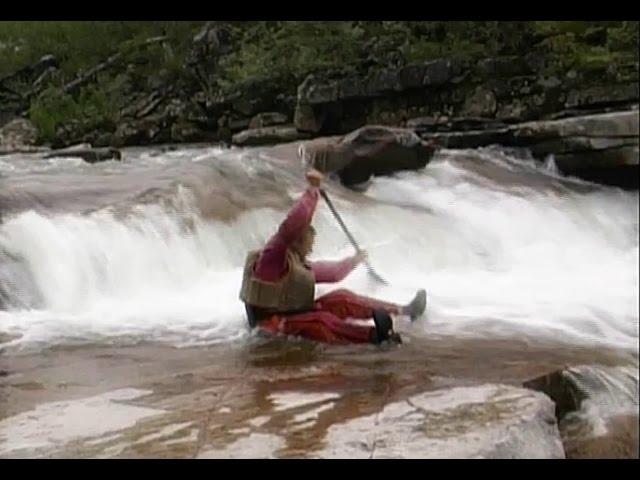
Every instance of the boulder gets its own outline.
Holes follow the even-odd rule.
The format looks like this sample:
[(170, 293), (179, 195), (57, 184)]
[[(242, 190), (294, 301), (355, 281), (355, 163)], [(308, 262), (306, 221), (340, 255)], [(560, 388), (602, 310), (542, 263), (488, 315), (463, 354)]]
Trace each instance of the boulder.
[(37, 129), (30, 120), (23, 118), (16, 118), (3, 125), (0, 129), (0, 148), (9, 150), (10, 149), (18, 149), (27, 146), (32, 146), (36, 143), (38, 135), (38, 131)]
[(286, 115), (278, 112), (264, 112), (256, 115), (251, 119), (249, 124), (249, 128), (253, 129), (273, 126), (282, 125), (286, 124), (289, 120)]
[(526, 389), (497, 384), (437, 390), (412, 396), (404, 401), (387, 404), (378, 414), (358, 418), (330, 427), (326, 439), (326, 446), (319, 456), (325, 458), (494, 458), (504, 459), (525, 458), (561, 458), (565, 457), (554, 413), (554, 404), (546, 395)]
[(497, 100), (494, 92), (481, 86), (474, 91), (472, 95), (467, 98), (460, 113), (461, 115), (473, 117), (481, 117), (490, 118), (494, 117), (497, 109)]
[(294, 126), (300, 131), (312, 133), (317, 133), (321, 131), (323, 126), (325, 116), (321, 108), (315, 108), (310, 105), (302, 104), (304, 105), (297, 105), (294, 114)]
[(401, 91), (442, 85), (453, 80), (460, 72), (459, 66), (450, 60), (439, 59), (418, 64), (409, 65), (401, 68), (383, 68), (371, 70), (365, 75), (340, 79), (330, 78), (323, 78), (312, 74), (306, 77), (298, 89), (298, 105), (314, 105), (330, 103), (340, 100), (357, 98), (374, 97)]
[(126, 145), (145, 145), (151, 143), (158, 138), (159, 133), (167, 127), (167, 122), (164, 114), (156, 114), (139, 119), (125, 120), (117, 126), (116, 130), (113, 136), (113, 145), (118, 147)]
[(366, 126), (337, 139), (321, 139), (306, 143), (302, 148), (302, 154), (306, 164), (326, 173), (333, 172), (338, 174), (343, 184), (350, 186), (367, 181), (373, 175), (385, 175), (402, 170), (423, 168), (431, 159), (436, 149), (433, 144), (422, 140), (412, 130), (379, 126)]
[(213, 135), (206, 131), (204, 131), (196, 124), (187, 120), (178, 120), (172, 124), (170, 132), (171, 137), (171, 141), (179, 143), (186, 142), (198, 142), (212, 139)]
[(339, 94), (339, 84), (335, 80), (329, 81), (322, 81), (317, 79), (315, 75), (309, 74), (299, 86), (297, 94), (298, 104), (305, 105), (328, 103), (338, 100)]
[(249, 129), (233, 135), (232, 139), (232, 143), (239, 146), (248, 146), (271, 145), (279, 143), (284, 143), (309, 138), (308, 134), (298, 131), (294, 126), (273, 126), (269, 127)]
[(430, 61), (423, 63), (423, 73), (422, 86), (440, 86), (454, 79), (453, 78), (461, 73), (459, 65), (450, 60), (442, 59)]

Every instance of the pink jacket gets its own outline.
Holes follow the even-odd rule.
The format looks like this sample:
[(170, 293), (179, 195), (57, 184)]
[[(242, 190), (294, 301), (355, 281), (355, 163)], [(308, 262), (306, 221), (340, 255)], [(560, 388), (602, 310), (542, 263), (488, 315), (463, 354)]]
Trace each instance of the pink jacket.
[[(273, 282), (281, 278), (287, 273), (286, 252), (311, 222), (319, 197), (319, 190), (314, 187), (309, 187), (290, 211), (276, 233), (268, 242), (262, 251), (254, 269), (254, 274), (259, 280)], [(352, 256), (339, 261), (306, 262), (314, 274), (316, 283), (329, 283), (338, 282), (345, 278), (356, 266), (356, 257)]]

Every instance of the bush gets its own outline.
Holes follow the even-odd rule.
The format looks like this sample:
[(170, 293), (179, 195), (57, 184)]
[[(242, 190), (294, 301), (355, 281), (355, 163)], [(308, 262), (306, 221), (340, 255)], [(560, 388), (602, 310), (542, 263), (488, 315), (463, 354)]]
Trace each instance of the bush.
[(202, 26), (205, 22), (143, 22), (121, 21), (52, 21), (48, 22), (26, 21), (1, 21), (0, 26), (0, 77), (10, 73), (26, 65), (33, 63), (46, 54), (52, 54), (60, 60), (62, 70), (68, 78), (102, 61), (122, 47), (127, 48), (128, 43), (140, 42), (147, 38), (159, 35), (167, 35), (172, 43), (177, 47), (178, 53), (182, 51), (184, 46), (190, 41), (194, 31)]
[(83, 88), (76, 97), (69, 94), (65, 94), (57, 87), (50, 87), (40, 94), (31, 104), (29, 111), (29, 118), (39, 130), (40, 142), (51, 142), (55, 140), (59, 127), (73, 121), (81, 126), (79, 133), (86, 133), (97, 129), (112, 131), (115, 127), (119, 118), (120, 109), (125, 106), (124, 97), (119, 90), (121, 84), (116, 81), (107, 86), (100, 83)]

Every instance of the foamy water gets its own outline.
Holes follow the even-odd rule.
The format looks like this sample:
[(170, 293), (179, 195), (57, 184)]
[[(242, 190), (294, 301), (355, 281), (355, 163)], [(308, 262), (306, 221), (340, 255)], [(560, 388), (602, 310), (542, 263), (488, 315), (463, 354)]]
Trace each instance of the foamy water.
[[(361, 267), (339, 285), (361, 293), (404, 303), (420, 288), (428, 289), (428, 315), (417, 324), (400, 326), (410, 336), (441, 334), (474, 337), (522, 337), (557, 340), (573, 344), (597, 344), (638, 351), (638, 193), (561, 180), (551, 167), (534, 167), (532, 162), (489, 150), (444, 152), (423, 170), (374, 179), (367, 192), (355, 194), (336, 187), (332, 200), (361, 244), (369, 250), (371, 263), (392, 284), (387, 287), (376, 285)], [(124, 342), (152, 339), (182, 346), (242, 340), (248, 333), (238, 292), (245, 251), (261, 246), (275, 230), (286, 211), (266, 206), (248, 209), (229, 221), (219, 221), (199, 215), (196, 196), (187, 186), (173, 188), (170, 202), (131, 205), (126, 212), (106, 206), (89, 213), (29, 209), (8, 215), (0, 226), (0, 249), (6, 264), (0, 268), (7, 311), (0, 311), (0, 331), (18, 337), (9, 344), (20, 349), (74, 342)], [(113, 162), (79, 167), (68, 159), (29, 164), (22, 158), (4, 158), (0, 168), (5, 177), (1, 181), (16, 188), (46, 178), (48, 191), (56, 190), (56, 175), (72, 171), (79, 184), (98, 185), (100, 178), (139, 178), (139, 194), (147, 189), (142, 172), (165, 172), (179, 164), (182, 172), (211, 165), (236, 176), (269, 175), (288, 177), (287, 191), (292, 198), (302, 193), (301, 175), (248, 150), (184, 149), (162, 154), (137, 153), (136, 162), (130, 165)], [(318, 235), (313, 258), (338, 258), (353, 252), (326, 206), (320, 203), (315, 219)], [(261, 198), (260, 184), (256, 182), (255, 196)], [(320, 294), (337, 286), (320, 286)], [(84, 172), (94, 178), (82, 184)], [(61, 181), (60, 192), (69, 187)]]

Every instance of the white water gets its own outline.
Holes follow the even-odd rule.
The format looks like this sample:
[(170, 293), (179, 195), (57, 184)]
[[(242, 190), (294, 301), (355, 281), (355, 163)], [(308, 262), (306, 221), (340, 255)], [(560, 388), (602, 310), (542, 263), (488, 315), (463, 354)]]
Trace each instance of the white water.
[(600, 366), (582, 366), (568, 370), (564, 374), (574, 386), (586, 396), (578, 410), (568, 413), (561, 422), (561, 430), (566, 437), (586, 435), (587, 436), (595, 436), (604, 435), (607, 431), (608, 420), (619, 415), (633, 415), (638, 413), (638, 371), (637, 366), (608, 367)]
[[(428, 314), (424, 321), (400, 327), (410, 336), (449, 334), (464, 336), (547, 338), (575, 344), (600, 344), (638, 351), (638, 194), (611, 188), (560, 184), (556, 172), (488, 150), (472, 152), (447, 152), (423, 171), (376, 179), (364, 194), (371, 202), (353, 201), (354, 196), (334, 195), (334, 202), (357, 239), (369, 249), (372, 265), (392, 282), (392, 287), (377, 287), (360, 268), (341, 284), (362, 293), (400, 302), (409, 300), (417, 288), (426, 287), (429, 299)], [(0, 331), (18, 337), (10, 343), (20, 348), (87, 341), (118, 342), (151, 339), (182, 345), (233, 341), (248, 336), (242, 306), (237, 297), (244, 255), (248, 249), (259, 247), (274, 231), (285, 212), (268, 208), (248, 210), (230, 223), (205, 220), (193, 212), (194, 200), (187, 189), (179, 189), (170, 211), (158, 205), (137, 206), (124, 218), (105, 208), (91, 214), (22, 212), (6, 218), (0, 226), (0, 249), (27, 266), (31, 283), (8, 286), (18, 296), (21, 290), (35, 290), (41, 298), (36, 308), (0, 311)], [(353, 253), (326, 207), (320, 204), (315, 221), (319, 233), (314, 258), (334, 258)], [(179, 160), (206, 161), (206, 155), (187, 150), (145, 160), (164, 165)], [(477, 166), (488, 165), (500, 177), (495, 179)], [(244, 152), (233, 159), (240, 165), (251, 161)], [(295, 197), (302, 192), (302, 182), (289, 192)], [(110, 165), (103, 167), (112, 176), (120, 167)], [(336, 287), (321, 286), (320, 293)]]

